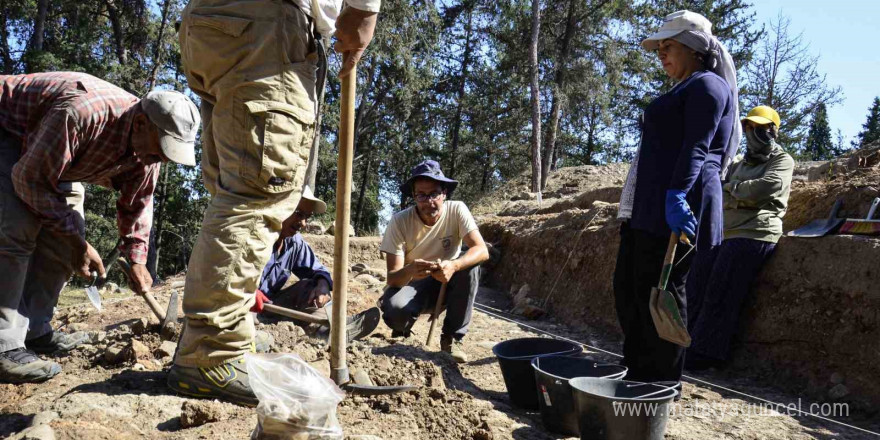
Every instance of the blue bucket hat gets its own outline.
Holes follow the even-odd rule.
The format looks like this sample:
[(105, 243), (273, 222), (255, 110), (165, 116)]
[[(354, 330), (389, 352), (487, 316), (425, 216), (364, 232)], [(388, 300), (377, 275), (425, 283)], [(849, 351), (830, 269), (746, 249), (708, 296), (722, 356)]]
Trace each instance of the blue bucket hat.
[(439, 182), (446, 191), (448, 196), (452, 194), (459, 182), (455, 180), (445, 177), (438, 162), (433, 160), (425, 160), (414, 167), (411, 172), (411, 177), (399, 187), (404, 196), (412, 197), (413, 182), (418, 178), (427, 178)]

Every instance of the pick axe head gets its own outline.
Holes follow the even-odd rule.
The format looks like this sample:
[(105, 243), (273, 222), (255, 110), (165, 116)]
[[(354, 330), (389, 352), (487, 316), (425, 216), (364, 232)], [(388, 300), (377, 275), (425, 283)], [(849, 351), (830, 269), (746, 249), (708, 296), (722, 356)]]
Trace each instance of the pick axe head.
[(178, 301), (179, 297), (177, 291), (173, 291), (169, 300), (168, 306), (164, 318), (161, 323), (161, 334), (164, 339), (172, 339), (176, 332), (176, 327), (178, 315)]

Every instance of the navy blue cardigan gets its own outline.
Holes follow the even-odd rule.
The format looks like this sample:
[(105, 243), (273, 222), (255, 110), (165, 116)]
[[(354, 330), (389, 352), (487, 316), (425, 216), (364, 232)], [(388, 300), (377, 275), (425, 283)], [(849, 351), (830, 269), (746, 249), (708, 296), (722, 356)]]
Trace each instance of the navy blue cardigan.
[(652, 101), (645, 112), (632, 215), (629, 226), (666, 238), (672, 232), (665, 221), (665, 193), (670, 189), (687, 191), (687, 200), (698, 222), (697, 237), (698, 250), (720, 244), (723, 238), (723, 217), (720, 169), (726, 147), (735, 123), (735, 107), (728, 84), (724, 79), (709, 71), (699, 71), (680, 83), (669, 92)]

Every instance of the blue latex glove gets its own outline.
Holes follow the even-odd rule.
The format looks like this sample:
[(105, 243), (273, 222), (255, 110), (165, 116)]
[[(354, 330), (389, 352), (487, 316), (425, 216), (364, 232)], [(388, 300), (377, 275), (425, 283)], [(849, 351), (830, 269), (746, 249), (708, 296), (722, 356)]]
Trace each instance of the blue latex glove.
[(679, 190), (668, 190), (666, 194), (665, 207), (665, 215), (667, 223), (673, 232), (677, 235), (684, 233), (690, 238), (694, 238), (697, 225), (696, 220), (686, 200), (686, 192)]

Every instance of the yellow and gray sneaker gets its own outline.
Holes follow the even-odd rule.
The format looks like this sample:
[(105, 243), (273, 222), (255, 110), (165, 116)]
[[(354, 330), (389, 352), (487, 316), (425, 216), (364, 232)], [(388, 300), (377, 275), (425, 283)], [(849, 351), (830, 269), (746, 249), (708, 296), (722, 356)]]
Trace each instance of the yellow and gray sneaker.
[(0, 382), (12, 383), (16, 384), (21, 383), (34, 383), (43, 382), (55, 376), (61, 372), (61, 367), (58, 363), (41, 359), (32, 352), (24, 348), (18, 348), (0, 353)]
[(245, 362), (243, 358), (212, 367), (201, 368), (197, 367), (185, 367), (173, 364), (169, 372), (167, 382), (168, 386), (176, 392), (188, 396), (204, 398), (214, 398), (241, 405), (253, 407), (257, 405), (258, 401), (250, 386)]

